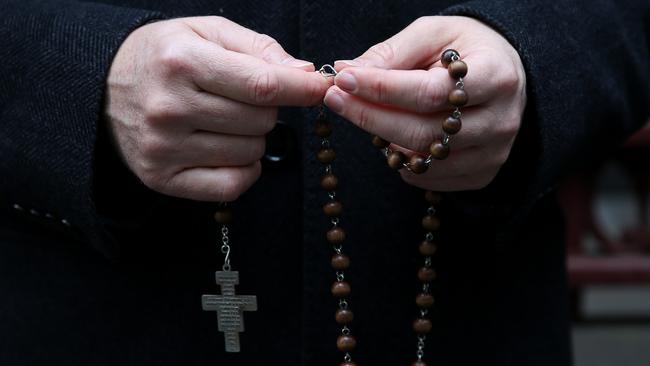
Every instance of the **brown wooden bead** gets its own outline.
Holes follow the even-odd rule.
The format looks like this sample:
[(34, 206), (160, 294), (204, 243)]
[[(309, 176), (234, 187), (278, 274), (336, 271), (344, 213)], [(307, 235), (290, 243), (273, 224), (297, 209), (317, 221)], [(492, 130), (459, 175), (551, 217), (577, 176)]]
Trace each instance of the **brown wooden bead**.
[(339, 364), (339, 366), (357, 366), (357, 363), (351, 361), (349, 362), (344, 362)]
[(345, 232), (342, 228), (338, 227), (334, 227), (327, 232), (326, 236), (328, 241), (332, 244), (338, 244), (342, 243), (345, 239), (346, 235), (345, 236)]
[(336, 313), (335, 318), (337, 323), (341, 325), (350, 324), (353, 320), (354, 316), (352, 311), (347, 309), (338, 309)]
[(435, 231), (439, 229), (440, 227), (440, 220), (435, 216), (431, 215), (427, 215), (422, 218), (422, 226), (425, 230), (430, 231)]
[(432, 268), (428, 267), (421, 267), (418, 272), (418, 279), (423, 282), (429, 282), (433, 281), (436, 277), (436, 273), (435, 272)]
[(467, 65), (464, 61), (456, 60), (458, 61), (453, 61), (449, 64), (448, 69), (449, 74), (451, 77), (456, 79), (461, 78), (466, 76), (468, 69)]
[(434, 243), (424, 240), (419, 246), (419, 253), (425, 256), (430, 256), (434, 255), (437, 249), (437, 247)]
[(349, 335), (340, 335), (337, 339), (337, 347), (340, 351), (344, 352), (348, 352), (354, 350), (356, 346), (356, 340), (353, 336)]
[(403, 163), (405, 162), (406, 158), (406, 157), (402, 152), (398, 151), (391, 151), (387, 156), (387, 163), (390, 168), (397, 170), (403, 168)]
[(430, 320), (422, 318), (417, 318), (413, 323), (413, 329), (416, 333), (421, 334), (426, 334), (430, 332), (432, 328), (432, 324)]
[(332, 132), (332, 128), (330, 123), (327, 121), (323, 119), (318, 119), (315, 124), (314, 131), (316, 135), (322, 138), (326, 138), (330, 136)]
[(230, 224), (232, 221), (232, 213), (231, 209), (226, 207), (222, 207), (217, 210), (214, 215), (214, 218), (216, 222), (223, 225), (224, 224)]
[(416, 361), (412, 363), (412, 366), (427, 366), (427, 364), (423, 361)]
[(446, 49), (443, 53), (441, 57), (441, 62), (443, 66), (447, 68), (451, 63), (453, 61), (453, 57), (455, 56), (460, 57), (459, 53), (455, 50), (451, 49)]
[(459, 107), (463, 106), (468, 103), (469, 98), (467, 93), (462, 89), (454, 89), (449, 93), (448, 100), (449, 103), (457, 107)]
[(347, 255), (343, 254), (336, 254), (332, 256), (331, 261), (331, 266), (336, 270), (344, 270), (349, 268), (350, 264), (350, 259)]
[(444, 144), (439, 140), (435, 140), (430, 146), (429, 151), (433, 158), (437, 159), (438, 160), (443, 160), (447, 158), (449, 156), (450, 150), (449, 146)]
[(456, 118), (452, 116), (448, 116), (442, 124), (442, 127), (443, 131), (450, 135), (456, 134), (460, 131), (462, 127), (462, 123), (460, 118)]
[(323, 207), (323, 210), (325, 214), (329, 217), (337, 217), (341, 215), (342, 211), (342, 204), (338, 201), (327, 202)]
[(317, 160), (324, 164), (328, 164), (334, 161), (336, 157), (336, 154), (334, 150), (330, 148), (323, 148), (317, 152)]
[(416, 296), (416, 303), (418, 307), (423, 308), (429, 308), (434, 305), (434, 300), (433, 295), (426, 293), (421, 293)]
[(331, 292), (334, 297), (339, 298), (343, 298), (349, 296), (350, 292), (351, 292), (351, 288), (348, 282), (344, 281), (337, 281), (335, 282), (334, 282), (331, 288)]
[(421, 174), (427, 171), (428, 167), (426, 163), (426, 158), (420, 155), (413, 155), (409, 160), (409, 166), (411, 171), (416, 174)]
[(431, 191), (427, 190), (425, 193), (425, 200), (430, 203), (430, 204), (435, 205), (439, 204), (442, 200), (442, 198), (441, 194)]
[(323, 176), (321, 180), (321, 184), (322, 188), (328, 191), (332, 191), (336, 189), (338, 186), (338, 179), (335, 175), (331, 174), (327, 174)]
[(384, 139), (376, 135), (372, 137), (372, 144), (376, 147), (382, 149), (380, 148), (385, 148), (389, 146), (390, 144), (390, 142), (385, 140)]

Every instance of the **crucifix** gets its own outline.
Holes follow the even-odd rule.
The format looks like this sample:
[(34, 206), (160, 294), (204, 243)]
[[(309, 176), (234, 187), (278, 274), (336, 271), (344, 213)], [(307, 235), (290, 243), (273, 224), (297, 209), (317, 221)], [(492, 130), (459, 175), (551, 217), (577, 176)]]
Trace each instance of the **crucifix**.
[(238, 271), (226, 271), (216, 271), (216, 282), (221, 288), (221, 295), (202, 295), (202, 307), (204, 311), (216, 311), (218, 319), (218, 330), (224, 333), (225, 341), (225, 348), (226, 352), (240, 352), (240, 346), (239, 333), (244, 332), (243, 311), (257, 311), (257, 303), (256, 296), (235, 294), (235, 287), (239, 282), (239, 276)]

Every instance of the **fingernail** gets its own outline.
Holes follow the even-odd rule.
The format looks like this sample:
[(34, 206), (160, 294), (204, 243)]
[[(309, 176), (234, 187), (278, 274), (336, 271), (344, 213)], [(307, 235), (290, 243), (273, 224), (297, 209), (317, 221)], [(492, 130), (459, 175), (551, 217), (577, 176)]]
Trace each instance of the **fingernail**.
[(295, 59), (290, 58), (282, 61), (282, 64), (293, 67), (300, 68), (306, 67), (309, 66), (313, 66), (313, 63), (305, 60)]
[(362, 66), (359, 62), (352, 60), (338, 60), (334, 62), (335, 68), (338, 64), (339, 65), (343, 67), (355, 67)]
[(324, 99), (324, 102), (327, 107), (331, 110), (336, 113), (340, 113), (343, 110), (344, 104), (342, 97), (336, 92), (330, 91), (328, 91)]
[(357, 82), (355, 77), (349, 72), (343, 72), (338, 74), (335, 78), (335, 84), (344, 90), (352, 92), (357, 89)]

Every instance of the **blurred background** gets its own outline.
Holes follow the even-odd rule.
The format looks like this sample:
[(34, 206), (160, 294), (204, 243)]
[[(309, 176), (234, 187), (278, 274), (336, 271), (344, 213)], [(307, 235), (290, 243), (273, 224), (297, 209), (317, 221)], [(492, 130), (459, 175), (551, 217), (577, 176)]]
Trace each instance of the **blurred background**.
[(573, 335), (575, 366), (650, 366), (650, 121), (646, 127), (630, 138), (620, 150), (604, 163), (569, 179), (562, 185), (559, 197), (567, 223), (568, 266), (572, 295)]

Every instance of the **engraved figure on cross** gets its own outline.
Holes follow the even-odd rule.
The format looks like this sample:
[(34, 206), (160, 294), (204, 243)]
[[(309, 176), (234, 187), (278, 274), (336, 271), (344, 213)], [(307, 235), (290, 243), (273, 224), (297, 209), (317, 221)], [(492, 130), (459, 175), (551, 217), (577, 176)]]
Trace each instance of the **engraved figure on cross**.
[(202, 307), (204, 311), (216, 311), (218, 319), (218, 330), (224, 333), (225, 341), (225, 348), (226, 352), (239, 352), (240, 348), (239, 333), (244, 332), (243, 311), (257, 311), (257, 303), (256, 296), (248, 295), (235, 295), (235, 285), (239, 284), (239, 276), (238, 271), (216, 271), (216, 282), (221, 288), (221, 295), (202, 295)]

